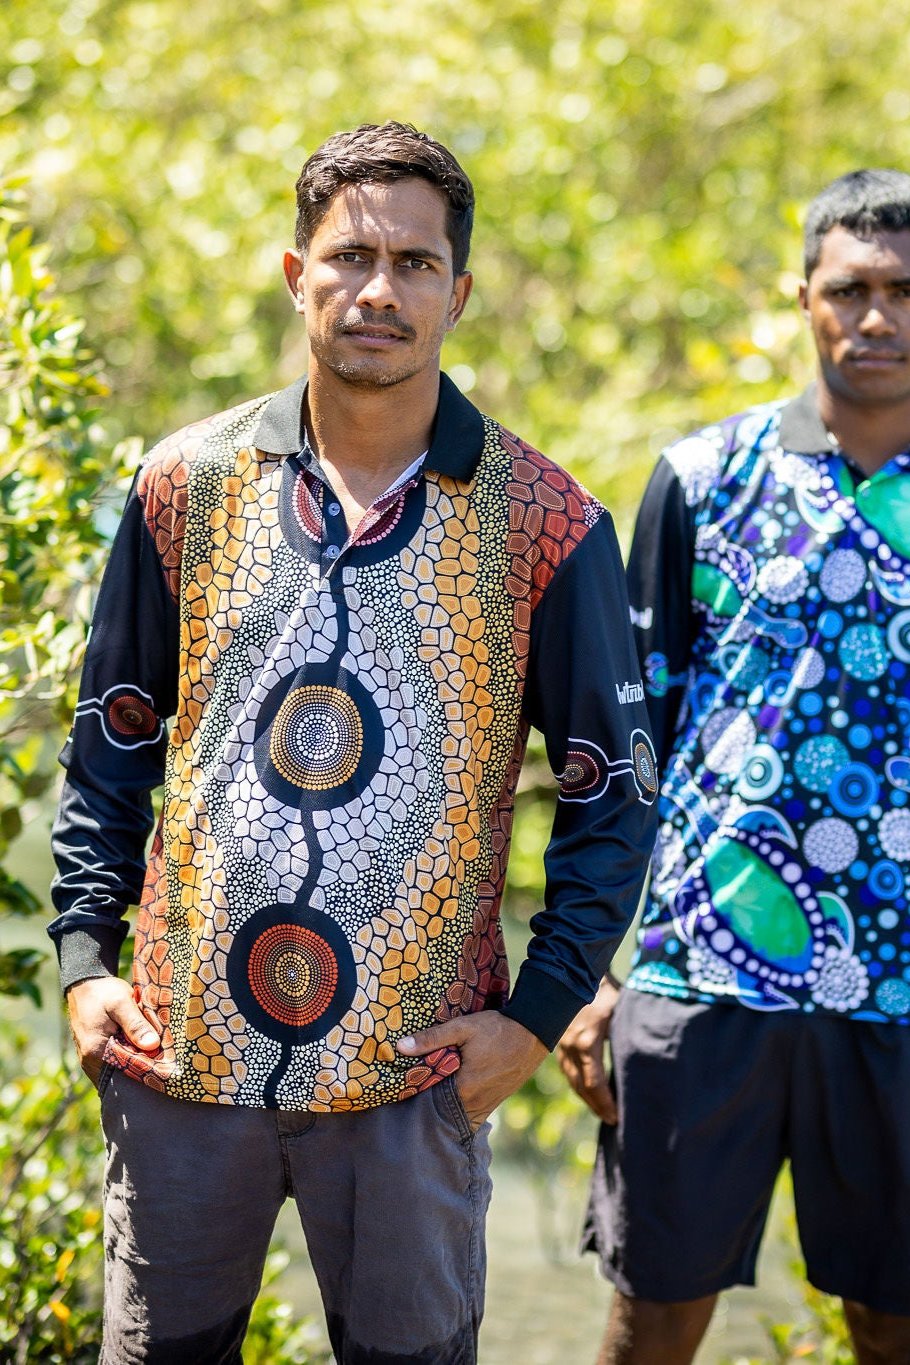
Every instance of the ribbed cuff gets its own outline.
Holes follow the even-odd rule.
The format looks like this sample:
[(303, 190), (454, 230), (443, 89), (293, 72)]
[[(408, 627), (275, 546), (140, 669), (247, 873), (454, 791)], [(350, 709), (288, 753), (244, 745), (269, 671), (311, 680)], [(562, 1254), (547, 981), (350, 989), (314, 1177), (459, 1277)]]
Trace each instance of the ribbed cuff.
[(571, 1021), (588, 1001), (573, 992), (555, 977), (524, 962), (508, 1001), (502, 1010), (503, 1014), (521, 1024), (537, 1037), (550, 1051), (554, 1049)]
[(55, 937), (60, 973), (61, 986), (64, 992), (71, 986), (82, 980), (106, 976), (117, 976), (119, 969), (119, 954), (123, 935), (116, 930), (94, 927), (75, 929)]

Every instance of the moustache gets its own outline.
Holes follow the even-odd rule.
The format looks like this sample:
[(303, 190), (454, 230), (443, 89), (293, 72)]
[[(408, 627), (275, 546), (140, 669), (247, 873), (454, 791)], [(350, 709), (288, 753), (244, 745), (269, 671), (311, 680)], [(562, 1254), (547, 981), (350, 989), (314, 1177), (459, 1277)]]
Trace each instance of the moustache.
[(399, 319), (390, 319), (388, 314), (367, 310), (359, 311), (348, 313), (338, 326), (338, 330), (341, 334), (345, 334), (371, 328), (387, 329), (402, 337), (412, 339), (416, 338), (416, 330), (410, 325)]

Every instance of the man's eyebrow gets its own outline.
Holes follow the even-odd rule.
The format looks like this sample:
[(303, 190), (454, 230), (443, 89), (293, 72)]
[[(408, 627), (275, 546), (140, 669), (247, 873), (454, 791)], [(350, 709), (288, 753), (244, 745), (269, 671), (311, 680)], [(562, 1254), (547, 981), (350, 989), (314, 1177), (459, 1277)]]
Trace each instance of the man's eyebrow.
[[(392, 254), (399, 258), (415, 258), (426, 259), (445, 265), (446, 257), (433, 248), (419, 245), (414, 245), (395, 249)], [(375, 250), (375, 245), (352, 238), (346, 238), (331, 243), (332, 252), (357, 251), (371, 252)]]
[[(868, 282), (863, 276), (846, 274), (844, 275), (831, 277), (825, 283), (824, 287), (829, 290), (834, 290), (845, 287), (867, 287)], [(885, 286), (889, 288), (910, 286), (910, 276), (895, 277), (885, 281)]]

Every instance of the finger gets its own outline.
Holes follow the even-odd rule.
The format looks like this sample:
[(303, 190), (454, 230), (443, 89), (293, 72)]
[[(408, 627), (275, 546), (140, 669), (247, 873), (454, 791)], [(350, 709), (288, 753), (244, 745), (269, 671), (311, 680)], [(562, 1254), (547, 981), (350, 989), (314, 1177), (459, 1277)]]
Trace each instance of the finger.
[(160, 1044), (160, 1037), (158, 1029), (138, 1008), (132, 1000), (125, 1000), (110, 1007), (109, 1014), (119, 1025), (129, 1040), (135, 1045), (145, 1050), (156, 1050)]
[(423, 1055), (445, 1047), (458, 1046), (464, 1039), (465, 1032), (462, 1021), (453, 1020), (419, 1031), (414, 1035), (399, 1039), (396, 1045), (398, 1051), (405, 1055)]

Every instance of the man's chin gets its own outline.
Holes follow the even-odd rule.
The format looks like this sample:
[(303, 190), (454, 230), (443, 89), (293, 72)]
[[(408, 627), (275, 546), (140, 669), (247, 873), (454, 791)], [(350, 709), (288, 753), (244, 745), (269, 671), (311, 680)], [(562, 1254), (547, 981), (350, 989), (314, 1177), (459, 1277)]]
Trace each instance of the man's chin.
[(350, 386), (363, 389), (380, 389), (392, 387), (412, 378), (416, 371), (409, 368), (390, 370), (382, 366), (365, 363), (363, 364), (335, 364), (330, 367), (336, 376)]

